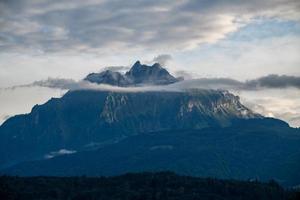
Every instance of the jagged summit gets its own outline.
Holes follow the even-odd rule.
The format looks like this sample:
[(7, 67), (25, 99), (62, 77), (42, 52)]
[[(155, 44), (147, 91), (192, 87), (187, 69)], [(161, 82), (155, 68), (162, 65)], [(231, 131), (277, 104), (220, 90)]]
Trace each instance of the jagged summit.
[(130, 84), (131, 84), (131, 80), (130, 80), (125, 76), (119, 72), (109, 70), (105, 70), (105, 71), (98, 73), (92, 73), (87, 76), (84, 80), (86, 80), (90, 82), (95, 83), (102, 84), (100, 83), (106, 84), (118, 86), (126, 86)]
[(140, 61), (136, 61), (129, 71), (125, 74), (133, 74), (138, 72), (153, 71), (158, 71), (163, 69), (161, 65), (159, 63), (155, 63), (151, 66), (145, 65), (146, 64), (141, 64), (141, 62)]
[(92, 73), (87, 76), (84, 80), (94, 83), (101, 84), (106, 84), (125, 87), (128, 86), (136, 86), (145, 84), (156, 85), (165, 85), (174, 83), (180, 80), (173, 76), (165, 69), (158, 63), (154, 63), (153, 65), (149, 66), (150, 65), (141, 64), (140, 61), (136, 61), (129, 71), (124, 74), (108, 70), (98, 73)]

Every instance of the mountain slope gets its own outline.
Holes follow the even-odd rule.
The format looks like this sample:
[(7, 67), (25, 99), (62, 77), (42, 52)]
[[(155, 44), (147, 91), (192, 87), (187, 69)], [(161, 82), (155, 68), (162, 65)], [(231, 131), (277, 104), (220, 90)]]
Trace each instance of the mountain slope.
[[(299, 172), (300, 166), (300, 131), (297, 129), (292, 129), (272, 119), (261, 119), (257, 120), (251, 119), (249, 120), (239, 120), (239, 125), (223, 128), (209, 128), (198, 130), (184, 130), (156, 132), (133, 136), (123, 140), (117, 143), (105, 146), (96, 150), (80, 152), (75, 154), (60, 156), (50, 159), (23, 163), (10, 168), (4, 171), (6, 174), (28, 176), (46, 175), (51, 176), (76, 176), (80, 175), (97, 176), (117, 175), (129, 172), (154, 171), (169, 170), (182, 174), (205, 177), (231, 178), (244, 180), (255, 179), (266, 181), (274, 179), (281, 184), (287, 186), (291, 186), (299, 184), (300, 176)], [(275, 125), (270, 127), (271, 123)]]

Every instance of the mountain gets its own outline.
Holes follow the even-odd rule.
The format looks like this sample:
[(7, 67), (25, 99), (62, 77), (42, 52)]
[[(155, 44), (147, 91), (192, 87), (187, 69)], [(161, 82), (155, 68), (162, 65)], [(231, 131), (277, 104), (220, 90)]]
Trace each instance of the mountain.
[[(297, 175), (300, 168), (300, 131), (291, 127), (286, 123), (278, 119), (266, 118), (250, 110), (241, 103), (238, 97), (226, 91), (197, 89), (178, 92), (170, 91), (147, 91), (133, 92), (125, 88), (121, 91), (75, 90), (69, 91), (61, 98), (53, 98), (44, 104), (34, 106), (30, 113), (11, 117), (0, 126), (0, 161), (1, 173), (13, 175), (53, 175), (57, 176), (76, 175), (115, 175), (127, 172), (172, 170), (182, 174), (228, 178), (247, 179), (258, 178), (264, 180), (275, 178), (279, 182), (287, 186), (299, 184), (300, 177)], [(167, 71), (157, 64), (150, 66), (143, 65), (138, 62), (124, 75), (117, 72), (105, 71), (99, 74), (94, 75), (95, 81), (112, 85), (127, 86), (129, 80), (132, 87), (147, 84), (169, 84), (175, 80)]]
[(156, 85), (165, 85), (174, 83), (180, 80), (169, 74), (169, 72), (165, 69), (158, 63), (156, 63), (151, 66), (141, 64), (138, 60), (132, 67), (129, 71), (124, 74), (117, 72), (109, 70), (105, 70), (104, 72), (96, 73), (92, 73), (87, 76), (84, 80), (94, 83), (101, 84), (107, 84), (111, 85), (124, 87), (125, 86), (135, 86), (147, 84)]
[(43, 105), (36, 105), (29, 114), (15, 116), (4, 122), (0, 128), (0, 160), (1, 166), (27, 160), (42, 158), (49, 153), (58, 151), (61, 149), (71, 149), (77, 151), (106, 143), (117, 141), (125, 137), (142, 133), (165, 130), (194, 129), (199, 129), (207, 127), (220, 127), (229, 126), (234, 119), (243, 118), (255, 118), (261, 116), (254, 113), (239, 102), (239, 98), (227, 92), (210, 90), (202, 90), (182, 92), (117, 92), (86, 90), (80, 91), (69, 91), (61, 98), (53, 98)]

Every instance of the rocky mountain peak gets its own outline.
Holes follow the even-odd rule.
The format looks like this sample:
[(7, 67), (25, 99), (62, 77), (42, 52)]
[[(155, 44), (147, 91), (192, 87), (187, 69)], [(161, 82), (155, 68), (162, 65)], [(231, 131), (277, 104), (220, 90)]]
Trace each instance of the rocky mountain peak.
[(102, 84), (106, 84), (118, 86), (124, 86), (129, 84), (130, 83), (125, 76), (124, 76), (119, 72), (109, 70), (105, 70), (105, 71), (98, 73), (92, 73), (87, 76), (84, 80), (88, 81), (92, 83)]
[(127, 71), (124, 75), (119, 72), (115, 72), (108, 70), (98, 73), (92, 73), (87, 76), (84, 80), (94, 83), (101, 84), (106, 84), (120, 86), (136, 86), (145, 84), (158, 85), (163, 85), (175, 83), (180, 80), (173, 76), (165, 69), (158, 63), (154, 63), (153, 65), (147, 65), (143, 64), (142, 65), (140, 61), (136, 61), (129, 71)]

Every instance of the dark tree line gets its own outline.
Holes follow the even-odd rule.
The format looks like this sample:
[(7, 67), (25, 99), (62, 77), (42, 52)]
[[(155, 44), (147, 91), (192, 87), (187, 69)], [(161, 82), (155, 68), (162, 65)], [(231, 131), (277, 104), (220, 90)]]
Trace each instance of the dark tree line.
[(17, 199), (24, 200), (43, 199), (86, 200), (84, 199), (93, 200), (154, 200), (194, 200), (198, 199), (209, 200), (249, 200), (265, 200), (270, 199), (274, 200), (291, 199), (296, 199), (300, 197), (300, 193), (295, 191), (288, 191), (284, 189), (274, 181), (267, 183), (261, 183), (256, 181), (252, 182), (248, 181), (224, 180), (209, 178), (201, 178), (182, 176), (169, 172), (162, 172), (158, 173), (149, 173), (129, 174), (113, 177), (20, 177), (4, 176), (0, 177), (0, 200), (13, 200)]

